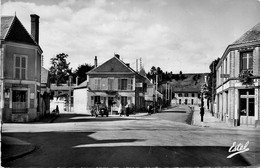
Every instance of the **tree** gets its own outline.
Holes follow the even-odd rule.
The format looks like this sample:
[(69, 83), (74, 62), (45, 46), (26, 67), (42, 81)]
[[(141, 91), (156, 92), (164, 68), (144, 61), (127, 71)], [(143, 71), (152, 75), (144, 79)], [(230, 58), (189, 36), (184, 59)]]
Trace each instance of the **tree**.
[(59, 53), (61, 54), (57, 54), (56, 57), (51, 58), (51, 66), (49, 70), (50, 72), (50, 82), (52, 83), (56, 83), (56, 85), (58, 85), (62, 83), (66, 83), (69, 79), (69, 76), (73, 73), (70, 71), (72, 71), (70, 67), (69, 69), (69, 64), (71, 63), (67, 63), (67, 59), (68, 55), (64, 53)]
[(83, 64), (79, 66), (78, 67), (73, 73), (74, 80), (77, 76), (78, 78), (78, 84), (82, 83), (83, 82), (87, 79), (86, 72), (87, 72), (93, 69), (95, 67), (89, 64), (85, 63), (86, 64)]
[(216, 67), (220, 60), (220, 58), (218, 58), (212, 62), (209, 67), (210, 71), (208, 83), (208, 95), (207, 95), (209, 99), (212, 99), (212, 95), (214, 100), (214, 97), (215, 93), (216, 95), (216, 89), (215, 91), (216, 85)]

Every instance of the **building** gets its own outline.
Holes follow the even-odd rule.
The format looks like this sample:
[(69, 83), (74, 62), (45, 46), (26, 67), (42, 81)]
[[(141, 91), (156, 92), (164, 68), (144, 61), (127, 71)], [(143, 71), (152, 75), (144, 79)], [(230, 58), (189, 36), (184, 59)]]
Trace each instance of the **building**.
[[(207, 83), (207, 80), (206, 80), (208, 73), (196, 73), (192, 74), (181, 74), (183, 75), (183, 79), (176, 80), (172, 80), (172, 81), (168, 83), (168, 87), (170, 96), (171, 104), (174, 105), (178, 105), (182, 104), (189, 105), (201, 105), (201, 86), (206, 83)], [(203, 100), (205, 105), (207, 105), (205, 96), (204, 95)]]
[(175, 88), (174, 91), (174, 96), (172, 101), (171, 104), (176, 105), (180, 104), (191, 105), (199, 105), (201, 104), (200, 89), (198, 88)]
[(107, 106), (110, 114), (117, 113), (119, 105), (121, 103), (123, 107), (128, 103), (133, 105), (134, 111), (140, 111), (144, 106), (144, 94), (146, 89), (144, 85), (145, 79), (142, 75), (139, 74), (131, 68), (130, 68), (129, 64), (124, 63), (120, 58), (120, 56), (116, 54), (116, 55), (101, 65), (97, 67), (97, 57), (95, 57), (95, 68), (87, 73), (87, 80), (74, 89), (74, 111), (77, 112), (90, 114), (91, 107), (96, 104), (101, 103), (105, 103)]
[(156, 91), (156, 86), (152, 81), (147, 78), (146, 73), (143, 67), (142, 66), (139, 72), (140, 76), (141, 74), (145, 79), (145, 84), (144, 82), (146, 88), (145, 93), (145, 107), (146, 107), (150, 104), (154, 102), (155, 102), (159, 103), (159, 101), (161, 106), (162, 104), (163, 96), (157, 89)]
[(1, 19), (1, 88), (1, 108), (3, 115), (3, 122), (25, 122), (37, 120), (42, 115), (40, 109), (41, 77), (41, 66), (42, 50), (39, 45), (39, 16), (32, 14), (31, 17), (31, 33), (30, 35), (16, 16), (2, 16)]
[(217, 117), (233, 126), (246, 125), (259, 125), (260, 113), (260, 46), (260, 23), (259, 23), (243, 35), (237, 40), (233, 43), (228, 46), (224, 52), (219, 63), (216, 68), (217, 77), (216, 84), (216, 104), (215, 113)]
[(51, 111), (55, 109), (56, 109), (57, 104), (58, 106), (60, 111), (73, 111), (73, 106), (74, 102), (73, 101), (74, 89), (76, 86), (75, 84), (71, 84), (71, 86), (68, 82), (68, 84), (61, 84), (59, 85), (55, 84), (51, 84), (50, 87), (50, 93), (51, 97), (50, 106)]

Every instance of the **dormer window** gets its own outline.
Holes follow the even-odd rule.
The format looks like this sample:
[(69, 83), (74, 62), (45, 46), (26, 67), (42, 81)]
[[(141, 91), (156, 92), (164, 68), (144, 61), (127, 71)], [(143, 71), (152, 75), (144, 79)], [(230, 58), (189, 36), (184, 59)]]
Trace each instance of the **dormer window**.
[(240, 58), (240, 63), (241, 61), (240, 66), (240, 71), (251, 70), (253, 70), (253, 53), (252, 51), (248, 51), (246, 52), (242, 52)]

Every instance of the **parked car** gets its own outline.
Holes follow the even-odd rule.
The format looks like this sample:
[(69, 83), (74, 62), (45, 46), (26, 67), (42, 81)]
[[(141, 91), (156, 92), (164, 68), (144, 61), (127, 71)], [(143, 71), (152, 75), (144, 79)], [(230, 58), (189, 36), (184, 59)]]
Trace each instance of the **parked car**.
[(103, 118), (104, 114), (107, 118), (108, 116), (108, 109), (106, 105), (104, 104), (97, 104), (93, 106), (91, 110), (91, 115), (94, 116), (98, 117), (100, 114)]

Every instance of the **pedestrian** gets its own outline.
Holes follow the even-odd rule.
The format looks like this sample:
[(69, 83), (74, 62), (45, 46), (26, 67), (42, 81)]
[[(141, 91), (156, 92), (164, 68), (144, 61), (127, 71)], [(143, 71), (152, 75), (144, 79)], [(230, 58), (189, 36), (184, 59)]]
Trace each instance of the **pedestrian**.
[(130, 106), (128, 102), (125, 107), (126, 111), (126, 116), (129, 116)]
[(56, 115), (59, 115), (59, 108), (57, 104), (56, 106), (56, 110), (55, 111)]
[(148, 115), (151, 115), (151, 107), (149, 103), (147, 107)]
[(123, 115), (122, 114), (122, 106), (120, 102), (118, 109), (119, 116)]

